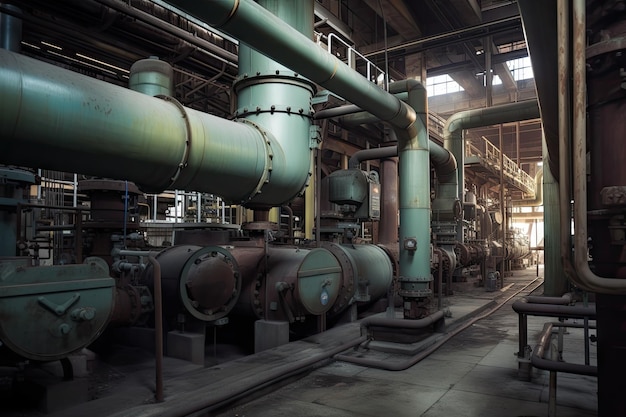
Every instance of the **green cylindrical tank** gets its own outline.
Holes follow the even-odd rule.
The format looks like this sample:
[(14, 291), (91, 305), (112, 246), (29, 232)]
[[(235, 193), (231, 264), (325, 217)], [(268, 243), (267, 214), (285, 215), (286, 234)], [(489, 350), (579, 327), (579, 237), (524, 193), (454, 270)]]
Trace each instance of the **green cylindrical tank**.
[(336, 315), (342, 312), (353, 303), (370, 303), (386, 296), (393, 279), (393, 264), (386, 252), (381, 248), (375, 245), (341, 245), (333, 243), (325, 243), (323, 247), (333, 253), (340, 263), (342, 268), (342, 284), (336, 301), (329, 312), (331, 316)]
[(105, 261), (99, 258), (88, 258), (85, 264), (75, 265), (59, 265), (44, 267), (30, 267), (27, 258), (6, 258), (0, 260), (0, 269), (1, 273), (0, 290), (0, 341), (14, 352), (26, 358), (41, 361), (48, 361), (60, 359), (87, 346), (99, 336), (108, 322), (114, 305), (115, 280), (109, 277), (108, 267)]
[(256, 293), (257, 299), (264, 307), (264, 319), (271, 320), (303, 321), (307, 315), (321, 315), (330, 310), (337, 298), (341, 284), (341, 264), (331, 252), (321, 248), (307, 249), (272, 247), (268, 249), (266, 265), (261, 261), (261, 269), (266, 274), (259, 274), (259, 282)]

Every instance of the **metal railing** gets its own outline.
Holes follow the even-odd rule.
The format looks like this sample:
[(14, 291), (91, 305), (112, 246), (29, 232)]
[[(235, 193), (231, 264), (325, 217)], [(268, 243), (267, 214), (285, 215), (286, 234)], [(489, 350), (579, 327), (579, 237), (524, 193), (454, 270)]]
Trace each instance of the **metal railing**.
[[(496, 171), (500, 171), (500, 157), (501, 151), (493, 144), (489, 140), (483, 136), (478, 147), (469, 141), (466, 141), (465, 152), (465, 156), (476, 156), (482, 158), (489, 166), (493, 167)], [(502, 155), (502, 162), (503, 174), (513, 183), (519, 188), (523, 190), (532, 190), (533, 195), (535, 192), (535, 179), (521, 169), (516, 163), (505, 155)]]
[(371, 61), (334, 33), (331, 33), (327, 36), (318, 33), (318, 43), (321, 43), (321, 38), (327, 37), (326, 48), (328, 52), (344, 62), (351, 68), (358, 72), (370, 81), (378, 85), (383, 88), (389, 84), (388, 76), (385, 71), (376, 65)]

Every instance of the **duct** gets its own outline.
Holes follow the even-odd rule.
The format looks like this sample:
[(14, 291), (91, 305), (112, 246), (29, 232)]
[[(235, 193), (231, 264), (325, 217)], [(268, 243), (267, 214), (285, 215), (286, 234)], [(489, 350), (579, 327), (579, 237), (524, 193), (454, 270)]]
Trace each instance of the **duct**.
[[(464, 150), (463, 130), (472, 128), (516, 121), (526, 120), (540, 117), (537, 100), (529, 100), (520, 102), (485, 108), (464, 111), (452, 115), (446, 122), (444, 129), (444, 147), (453, 153), (456, 159), (459, 167), (464, 167)], [(464, 169), (457, 169), (458, 180), (457, 183), (459, 197), (464, 195)], [(457, 228), (457, 240), (463, 243), (463, 230), (460, 224)]]
[(598, 276), (589, 269), (588, 258), (587, 192), (586, 105), (586, 71), (585, 50), (586, 46), (585, 19), (586, 13), (584, 1), (576, 0), (573, 3), (573, 18), (574, 56), (580, 58), (574, 59), (573, 76), (573, 152), (574, 222), (576, 229), (574, 240), (575, 277), (573, 277), (574, 282), (582, 288), (592, 292), (611, 294), (626, 294), (626, 279), (607, 278)]
[[(400, 221), (401, 225), (400, 266), (401, 281), (407, 283), (402, 291), (404, 295), (413, 299), (420, 299), (431, 294), (429, 287), (430, 278), (430, 191), (428, 169), (428, 136), (426, 114), (427, 103), (425, 88), (415, 80), (409, 80), (399, 83), (404, 91), (409, 91), (409, 100), (413, 102), (412, 108), (369, 81), (335, 57), (323, 50), (308, 38), (286, 24), (279, 18), (252, 1), (226, 1), (198, 2), (186, 0), (177, 0), (170, 3), (239, 39), (244, 43), (328, 89), (392, 125), (398, 134), (400, 165)], [(422, 170), (422, 175), (418, 174), (415, 170)], [(417, 115), (413, 108), (419, 109)]]
[[(278, 205), (298, 193), (302, 184), (291, 190), (280, 187), (281, 196), (271, 191), (270, 172), (273, 183), (282, 184), (281, 177), (293, 177), (293, 173), (273, 135), (251, 123), (236, 123), (184, 107), (172, 99), (160, 100), (86, 77), (1, 49), (0, 54), (0, 92), (3, 98), (0, 108), (0, 130), (4, 132), (0, 146), (0, 162), (63, 171), (70, 171), (111, 178), (123, 178), (137, 183), (144, 191), (170, 189), (190, 189), (219, 195), (229, 201), (247, 203), (262, 191), (277, 198), (272, 203)], [(311, 152), (307, 142), (306, 153)]]
[(543, 205), (543, 168), (536, 173), (535, 178), (535, 197), (533, 198), (517, 200), (513, 200), (512, 203), (517, 206), (526, 207), (535, 207)]

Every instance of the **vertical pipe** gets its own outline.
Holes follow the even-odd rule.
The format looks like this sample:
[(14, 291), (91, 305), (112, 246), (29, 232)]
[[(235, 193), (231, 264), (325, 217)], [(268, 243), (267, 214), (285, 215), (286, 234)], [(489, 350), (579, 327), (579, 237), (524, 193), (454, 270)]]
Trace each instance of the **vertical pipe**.
[(156, 402), (163, 402), (164, 398), (163, 389), (163, 328), (162, 305), (161, 267), (159, 263), (151, 253), (148, 257), (149, 262), (153, 268), (155, 313), (155, 398)]
[[(562, 259), (564, 259), (568, 256), (564, 251), (561, 241), (562, 237), (561, 232), (562, 203), (558, 200), (562, 181), (568, 181), (567, 176), (561, 175), (558, 184), (553, 176), (551, 167), (548, 161), (547, 145), (545, 141), (545, 136), (542, 135), (542, 143), (544, 159), (543, 170), (544, 243), (544, 295), (556, 297), (560, 296), (567, 291), (567, 278), (563, 269)], [(569, 231), (569, 211), (567, 211), (567, 222)], [(569, 207), (569, 201), (567, 201), (567, 207)], [(569, 235), (567, 239), (569, 242)]]
[(501, 225), (502, 231), (502, 258), (500, 266), (500, 276), (502, 283), (504, 282), (506, 245), (507, 225), (504, 190), (505, 186), (504, 181), (504, 168), (502, 132), (502, 124), (499, 124), (498, 130), (500, 158), (499, 162), (500, 166), (500, 190), (499, 194), (501, 215), (503, 220)]
[(484, 45), (485, 60), (486, 88), (486, 107), (491, 107), (493, 104), (493, 84), (492, 61), (492, 42), (491, 37), (487, 37), (483, 39)]
[[(21, 48), (22, 30), (22, 20), (9, 14), (0, 13), (0, 48), (15, 52), (20, 52)], [(10, 4), (1, 4), (5, 8), (17, 12), (22, 11), (17, 7)]]

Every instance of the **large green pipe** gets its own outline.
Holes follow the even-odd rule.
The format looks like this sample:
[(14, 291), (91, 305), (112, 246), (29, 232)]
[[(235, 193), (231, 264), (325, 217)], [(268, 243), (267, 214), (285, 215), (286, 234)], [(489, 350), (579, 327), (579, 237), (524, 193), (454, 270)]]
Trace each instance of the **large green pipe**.
[(567, 291), (567, 277), (565, 274), (561, 260), (560, 227), (559, 185), (552, 173), (548, 160), (547, 145), (544, 137), (542, 141), (543, 145), (544, 164), (543, 173), (543, 203), (544, 211), (543, 215), (544, 225), (544, 296), (559, 296), (563, 294)]
[[(539, 118), (540, 114), (537, 100), (530, 100), (484, 108), (463, 111), (455, 114), (448, 118), (444, 127), (444, 147), (452, 152), (455, 157), (459, 167), (464, 167), (464, 141), (463, 133), (464, 129), (468, 129), (496, 124)], [(464, 169), (458, 169), (457, 173), (458, 195), (460, 199), (464, 196)], [(459, 226), (457, 229), (457, 240), (463, 243), (463, 229)]]
[(262, 133), (254, 126), (229, 121), (181, 106), (176, 103), (148, 96), (87, 77), (4, 50), (0, 50), (0, 97), (0, 129), (2, 136), (0, 143), (0, 163), (75, 172), (134, 181), (146, 191), (158, 191), (168, 188), (187, 189), (213, 193), (233, 202), (245, 202), (255, 195), (267, 179), (270, 162), (270, 149), (277, 148), (271, 135)]
[[(244, 43), (239, 44), (239, 73), (234, 85), (237, 98), (237, 107), (236, 114), (272, 133), (279, 146), (272, 150), (272, 169), (268, 178), (268, 183), (252, 201), (253, 205), (270, 207), (276, 205), (276, 201), (284, 203), (289, 201), (305, 188), (312, 173), (312, 148), (316, 146), (316, 136), (311, 136), (312, 114), (311, 99), (314, 92), (314, 85), (300, 75), (253, 49)], [(312, 0), (287, 1), (262, 0), (258, 3), (264, 7), (310, 40), (313, 36), (314, 4)]]
[(218, 0), (207, 2), (187, 0), (169, 0), (176, 6), (239, 39), (244, 43), (328, 89), (392, 125), (398, 136), (400, 164), (400, 221), (402, 225), (400, 240), (400, 276), (407, 284), (403, 291), (408, 296), (417, 298), (429, 295), (430, 267), (430, 189), (428, 172), (429, 168), (426, 91), (416, 80), (405, 81), (404, 91), (408, 91), (414, 102), (410, 107), (377, 86), (346, 65), (342, 61), (325, 51), (305, 36), (262, 7), (250, 0)]

